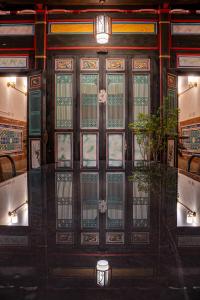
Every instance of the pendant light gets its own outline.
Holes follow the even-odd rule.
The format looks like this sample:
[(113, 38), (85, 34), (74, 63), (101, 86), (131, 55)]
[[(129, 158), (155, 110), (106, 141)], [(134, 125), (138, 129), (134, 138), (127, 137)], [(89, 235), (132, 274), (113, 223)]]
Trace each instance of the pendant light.
[[(97, 15), (95, 20), (94, 27), (94, 31), (97, 43), (101, 44), (105, 44), (108, 43), (110, 35), (111, 35), (112, 31), (112, 24), (111, 17), (108, 16), (104, 14), (100, 14), (102, 15)], [(106, 0), (100, 0), (100, 3), (102, 6), (103, 9), (103, 5), (105, 1)]]

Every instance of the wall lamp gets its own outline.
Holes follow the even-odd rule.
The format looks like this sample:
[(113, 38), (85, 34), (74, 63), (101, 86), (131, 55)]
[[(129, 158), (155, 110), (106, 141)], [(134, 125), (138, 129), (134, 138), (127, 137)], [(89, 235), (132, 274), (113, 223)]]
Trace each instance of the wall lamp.
[(16, 87), (16, 77), (10, 77), (10, 81), (7, 82), (7, 87), (10, 87), (25, 95), (26, 96), (27, 96), (27, 92), (21, 90)]
[(197, 215), (195, 211), (193, 211), (187, 206), (183, 203), (178, 200), (177, 202), (184, 207), (187, 211), (187, 221), (186, 219), (187, 224), (192, 224), (196, 223), (196, 217)]
[(25, 202), (20, 205), (12, 211), (9, 211), (8, 214), (11, 219), (11, 223), (13, 224), (17, 224), (18, 222), (18, 215), (17, 211), (21, 208), (28, 203), (27, 199)]
[(193, 76), (188, 76), (188, 88), (178, 94), (178, 96), (181, 96), (182, 95), (191, 89), (195, 87), (197, 87), (197, 77)]
[(111, 268), (107, 260), (99, 260), (98, 262), (97, 260), (96, 271), (96, 282), (97, 286), (102, 287), (106, 287), (110, 285), (111, 279)]

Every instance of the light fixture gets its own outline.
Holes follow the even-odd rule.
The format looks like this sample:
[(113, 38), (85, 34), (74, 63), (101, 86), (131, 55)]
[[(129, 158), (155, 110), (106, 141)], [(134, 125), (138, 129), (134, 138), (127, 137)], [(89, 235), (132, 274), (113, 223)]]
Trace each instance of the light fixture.
[(187, 224), (195, 224), (196, 222), (196, 215), (197, 215), (195, 211), (193, 211), (187, 206), (185, 204), (178, 200), (177, 202), (184, 207), (187, 211), (187, 216), (186, 220)]
[(21, 90), (16, 87), (16, 77), (9, 77), (10, 79), (7, 83), (7, 87), (10, 87), (25, 95), (26, 96), (27, 96), (27, 92)]
[(99, 103), (106, 103), (107, 99), (107, 93), (105, 89), (101, 89), (99, 92), (98, 97)]
[[(94, 31), (97, 43), (101, 44), (105, 44), (108, 43), (110, 35), (112, 34), (112, 24), (111, 17), (107, 16), (109, 15), (102, 14), (101, 15), (97, 15), (94, 24)], [(105, 3), (105, 0), (100, 0), (100, 4), (102, 5), (103, 8), (103, 4)]]
[(183, 91), (177, 95), (180, 96), (185, 93), (191, 89), (195, 87), (197, 87), (197, 77), (195, 76), (188, 76), (188, 88)]
[(17, 211), (22, 207), (28, 203), (27, 199), (25, 202), (20, 205), (12, 211), (9, 211), (8, 214), (11, 220), (11, 224), (17, 224), (18, 222), (18, 215)]
[(96, 271), (96, 280), (97, 286), (101, 287), (105, 287), (110, 285), (111, 277), (111, 269), (107, 260), (99, 260), (98, 262), (97, 260)]

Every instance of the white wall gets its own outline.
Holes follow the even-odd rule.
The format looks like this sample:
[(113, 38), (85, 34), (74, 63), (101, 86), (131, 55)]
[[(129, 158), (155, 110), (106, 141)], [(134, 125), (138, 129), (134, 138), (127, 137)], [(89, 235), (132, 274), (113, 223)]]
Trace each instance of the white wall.
[[(27, 96), (26, 96), (21, 93), (10, 87), (7, 87), (7, 82), (11, 79), (8, 77), (0, 77), (0, 116), (7, 118), (9, 118), (22, 121), (27, 121)], [(26, 84), (27, 78), (25, 77), (17, 77), (16, 80), (16, 88), (18, 88), (24, 91), (26, 90)]]
[[(180, 111), (179, 122), (194, 118), (199, 117), (200, 117), (200, 77), (196, 77), (197, 79), (198, 85), (185, 93), (183, 95), (179, 96), (179, 107)], [(188, 88), (188, 76), (178, 76), (178, 93), (180, 93), (186, 89)]]

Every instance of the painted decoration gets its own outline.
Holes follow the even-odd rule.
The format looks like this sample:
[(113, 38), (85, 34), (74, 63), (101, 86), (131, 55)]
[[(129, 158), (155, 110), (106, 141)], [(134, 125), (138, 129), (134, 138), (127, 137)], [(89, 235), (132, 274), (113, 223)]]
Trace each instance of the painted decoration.
[(0, 238), (0, 246), (28, 246), (28, 236), (24, 235), (2, 235), (1, 233)]
[(39, 75), (34, 75), (29, 77), (29, 89), (36, 89), (41, 88), (42, 78), (41, 79), (41, 74), (37, 74)]
[(125, 69), (125, 59), (121, 58), (107, 58), (106, 61), (106, 70), (109, 71), (124, 71)]
[(17, 152), (22, 152), (23, 131), (21, 127), (17, 127), (10, 125), (0, 125), (0, 154), (3, 154)]
[(55, 61), (55, 71), (73, 71), (73, 59), (71, 58), (56, 58)]
[(89, 167), (96, 168), (98, 164), (97, 150), (98, 136), (96, 133), (85, 133), (83, 134), (82, 135), (82, 151), (81, 149), (82, 156), (81, 161), (82, 159), (82, 167), (87, 168), (91, 168)]
[(99, 233), (97, 232), (82, 232), (81, 235), (81, 244), (84, 245), (98, 245), (99, 243)]
[(73, 75), (71, 74), (56, 74), (55, 77), (55, 125), (56, 129), (72, 129), (73, 127)]
[(34, 169), (39, 168), (41, 165), (41, 144), (40, 139), (32, 139), (30, 140), (31, 156), (31, 168)]
[(97, 129), (99, 125), (99, 105), (98, 101), (99, 79), (99, 75), (97, 74), (80, 74), (80, 127), (83, 129), (95, 128)]
[(134, 244), (149, 244), (150, 240), (149, 242), (149, 232), (132, 232), (131, 237), (131, 242)]
[(183, 35), (181, 34), (188, 35), (199, 35), (200, 33), (200, 24), (198, 23), (172, 23), (171, 26), (171, 31), (173, 35)]
[(188, 125), (181, 128), (182, 134), (182, 136), (188, 137), (185, 139), (183, 139), (183, 146), (185, 147), (186, 151), (195, 152), (199, 153), (200, 151), (200, 124), (195, 124), (191, 125)]
[(124, 129), (125, 127), (125, 74), (107, 74), (106, 78), (107, 88), (107, 92), (106, 113), (106, 128), (109, 129), (118, 129), (116, 128)]
[(55, 138), (56, 136), (56, 162), (58, 167), (72, 167), (72, 133), (56, 133)]
[(200, 68), (200, 55), (177, 55), (177, 67), (182, 68)]
[(176, 75), (175, 75), (168, 73), (167, 76), (167, 82), (168, 88), (176, 89), (177, 87), (177, 79)]
[(68, 229), (72, 227), (73, 217), (73, 202), (72, 204), (73, 198), (73, 190), (72, 192), (73, 186), (73, 177), (72, 173), (64, 172), (58, 172), (55, 174), (56, 204), (56, 213), (57, 211), (56, 218), (56, 225), (57, 229)]
[[(112, 34), (157, 34), (157, 23), (155, 22), (147, 21), (147, 22), (119, 20), (113, 20), (112, 23)], [(49, 28), (48, 30), (49, 34), (93, 34), (93, 25), (94, 27), (92, 20), (86, 21), (82, 20), (78, 22), (73, 21), (63, 22), (49, 22)]]
[(6, 56), (0, 56), (0, 69), (28, 69), (28, 56), (8, 56), (4, 55)]
[(0, 24), (0, 36), (21, 35), (34, 35), (34, 25), (32, 24), (18, 24), (12, 23), (14, 24)]
[(56, 244), (73, 244), (73, 232), (56, 232)]
[(170, 167), (174, 167), (175, 163), (175, 143), (174, 139), (168, 139), (167, 144), (167, 162)]
[(80, 61), (80, 70), (83, 71), (98, 71), (99, 69), (99, 59), (97, 58), (81, 58)]
[(29, 92), (29, 135), (40, 135), (41, 133), (41, 91), (39, 90), (34, 90)]
[(107, 232), (106, 235), (106, 244), (124, 244), (124, 233), (122, 232)]
[(150, 59), (148, 58), (133, 58), (132, 61), (132, 70), (135, 71), (150, 71)]
[(80, 175), (80, 179), (81, 187), (80, 191), (81, 199), (81, 228), (84, 229), (98, 229), (99, 225), (99, 212), (98, 208), (99, 200), (99, 173), (83, 172)]
[(121, 133), (112, 134), (114, 133), (107, 135), (107, 142), (108, 154), (107, 163), (109, 167), (123, 167), (124, 163), (124, 135)]

